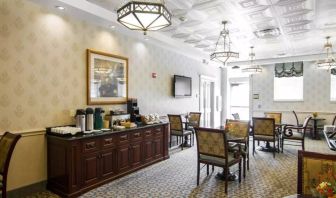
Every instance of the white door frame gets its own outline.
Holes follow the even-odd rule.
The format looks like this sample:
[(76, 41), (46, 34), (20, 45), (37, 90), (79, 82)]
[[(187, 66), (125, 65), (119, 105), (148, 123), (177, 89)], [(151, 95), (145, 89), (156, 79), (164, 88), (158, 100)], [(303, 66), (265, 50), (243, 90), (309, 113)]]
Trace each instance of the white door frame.
[(207, 81), (210, 82), (210, 99), (211, 97), (210, 105), (211, 111), (210, 126), (213, 127), (214, 127), (215, 117), (215, 110), (216, 112), (215, 105), (215, 93), (216, 83), (215, 85), (216, 78), (210, 76), (200, 75), (199, 88), (199, 94), (200, 92), (199, 101), (199, 111), (201, 111), (203, 103), (202, 101), (203, 97), (203, 88), (202, 83), (203, 81)]

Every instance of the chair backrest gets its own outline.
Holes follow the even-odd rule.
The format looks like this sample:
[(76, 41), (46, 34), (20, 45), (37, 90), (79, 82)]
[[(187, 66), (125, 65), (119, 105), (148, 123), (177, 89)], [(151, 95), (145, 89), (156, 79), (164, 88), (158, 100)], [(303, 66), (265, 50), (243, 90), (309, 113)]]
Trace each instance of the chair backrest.
[(253, 117), (252, 120), (252, 125), (253, 135), (258, 135), (271, 136), (275, 136), (275, 122), (274, 118), (269, 118)]
[(275, 122), (275, 124), (281, 124), (282, 113), (269, 112), (265, 112), (264, 114), (266, 118), (274, 118)]
[(296, 121), (296, 125), (299, 126), (299, 122), (296, 112), (294, 110), (292, 111), (295, 117)]
[(312, 152), (303, 151), (299, 150), (298, 153), (298, 169), (297, 167), (298, 172), (297, 193), (308, 197), (313, 196), (319, 197), (317, 193), (316, 187), (322, 182), (331, 182), (333, 186), (335, 182), (334, 177), (336, 173), (336, 155), (331, 155)]
[(168, 114), (168, 118), (170, 123), (170, 130), (183, 131), (183, 125), (181, 115), (176, 115)]
[(215, 157), (226, 158), (228, 150), (226, 135), (225, 131), (222, 129), (214, 129), (199, 127), (195, 127), (195, 130), (197, 142), (197, 147), (198, 155), (202, 154), (205, 155), (213, 156)]
[(18, 134), (8, 133), (10, 132), (5, 132), (1, 138), (0, 141), (0, 173), (3, 177), (3, 180), (6, 181), (7, 174), (11, 157), (17, 142), (21, 137), (22, 136)]
[(190, 112), (189, 115), (189, 119), (188, 117), (189, 123), (187, 124), (194, 127), (198, 127), (200, 126), (200, 122), (201, 114), (200, 112)]
[(332, 122), (332, 125), (335, 125), (336, 123), (336, 114)]
[(249, 123), (248, 121), (244, 121), (236, 120), (227, 119), (226, 122), (226, 127), (227, 133), (231, 136), (235, 137), (236, 138), (241, 138), (245, 140), (248, 140), (249, 134)]
[(238, 113), (232, 113), (232, 115), (235, 121), (236, 120), (240, 120), (240, 117)]

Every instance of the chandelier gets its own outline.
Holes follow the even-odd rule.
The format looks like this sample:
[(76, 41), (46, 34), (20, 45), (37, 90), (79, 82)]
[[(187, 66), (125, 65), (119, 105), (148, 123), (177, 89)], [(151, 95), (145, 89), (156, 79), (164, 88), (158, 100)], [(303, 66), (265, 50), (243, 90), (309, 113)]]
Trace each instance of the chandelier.
[(227, 21), (223, 21), (222, 23), (224, 27), (222, 31), (221, 31), (218, 39), (216, 43), (216, 47), (214, 52), (210, 55), (210, 59), (214, 61), (222, 62), (225, 66), (225, 64), (228, 60), (231, 57), (235, 58), (239, 58), (239, 53), (231, 51), (231, 41), (229, 35), (229, 30), (226, 29), (226, 27)]
[(171, 14), (164, 5), (164, 0), (146, 0), (148, 1), (142, 0), (144, 1), (130, 1), (123, 6), (117, 10), (117, 18), (118, 22), (122, 24), (128, 28), (132, 30), (139, 30), (144, 31), (145, 36), (147, 31), (153, 31), (161, 29), (171, 25)]
[(321, 69), (327, 69), (327, 70), (331, 69), (336, 68), (336, 62), (334, 56), (333, 58), (332, 44), (329, 42), (330, 36), (327, 36), (326, 39), (326, 43), (324, 45), (324, 50), (326, 50), (326, 58), (323, 60), (318, 60), (316, 63), (318, 68)]
[(252, 46), (250, 47), (251, 51), (249, 54), (250, 60), (250, 66), (242, 69), (242, 72), (252, 74), (260, 73), (262, 72), (262, 68), (258, 65), (254, 65), (255, 55), (254, 50), (253, 52), (254, 47)]

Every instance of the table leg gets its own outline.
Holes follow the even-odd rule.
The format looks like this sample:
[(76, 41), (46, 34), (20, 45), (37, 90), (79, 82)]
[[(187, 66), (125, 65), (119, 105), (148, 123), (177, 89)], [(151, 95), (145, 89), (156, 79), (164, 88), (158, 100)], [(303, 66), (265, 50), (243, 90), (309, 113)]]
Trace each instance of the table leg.
[(315, 118), (313, 121), (313, 126), (314, 124), (313, 129), (313, 139), (320, 139), (318, 135), (317, 126), (317, 121)]

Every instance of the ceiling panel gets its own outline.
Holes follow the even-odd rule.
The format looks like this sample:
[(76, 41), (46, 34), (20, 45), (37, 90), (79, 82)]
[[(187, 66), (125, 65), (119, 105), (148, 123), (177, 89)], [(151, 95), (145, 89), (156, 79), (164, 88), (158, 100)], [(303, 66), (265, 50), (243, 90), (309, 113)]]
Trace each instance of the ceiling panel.
[[(234, 50), (240, 51), (240, 60), (248, 60), (249, 47), (254, 44), (257, 58), (273, 58), (284, 54), (288, 56), (303, 55), (321, 53), (324, 42), (327, 35), (331, 36), (332, 44), (336, 39), (336, 0), (281, 0), (276, 3), (269, 5), (261, 5), (259, 0), (166, 0), (166, 5), (172, 14), (172, 25), (169, 27), (158, 32), (175, 40), (182, 45), (190, 46), (205, 54), (209, 54), (214, 48), (220, 32), (222, 29), (221, 20), (229, 20), (228, 26)], [(121, 7), (127, 0), (87, 0), (88, 2), (106, 9), (115, 14), (117, 9)], [(278, 28), (280, 32), (279, 36), (275, 38), (262, 39), (255, 36), (254, 32), (273, 28)]]

